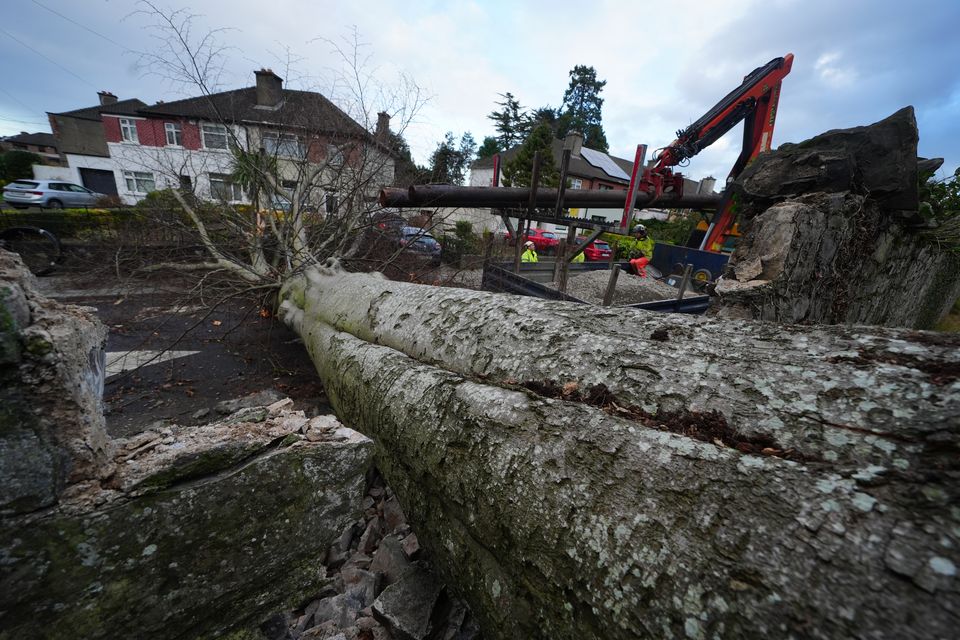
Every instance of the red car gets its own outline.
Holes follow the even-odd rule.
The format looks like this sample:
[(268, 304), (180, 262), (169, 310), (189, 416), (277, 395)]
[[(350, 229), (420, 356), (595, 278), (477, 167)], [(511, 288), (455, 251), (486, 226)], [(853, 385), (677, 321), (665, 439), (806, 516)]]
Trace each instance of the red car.
[[(538, 229), (530, 229), (526, 235), (526, 239), (533, 242), (538, 253), (555, 253), (560, 240), (555, 233)], [(506, 236), (507, 244), (513, 245), (512, 235), (507, 231)]]
[[(605, 260), (610, 258), (612, 251), (610, 245), (606, 242), (601, 240), (597, 240), (586, 246), (583, 252), (586, 260), (592, 261)], [(583, 242), (581, 238), (579, 242)]]

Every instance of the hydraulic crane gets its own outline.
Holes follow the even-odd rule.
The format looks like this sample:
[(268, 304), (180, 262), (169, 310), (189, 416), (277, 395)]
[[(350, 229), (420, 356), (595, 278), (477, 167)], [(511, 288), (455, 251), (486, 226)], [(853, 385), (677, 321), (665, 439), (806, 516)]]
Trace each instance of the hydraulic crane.
[[(774, 59), (748, 74), (740, 86), (728, 94), (706, 113), (686, 128), (677, 132), (677, 138), (655, 156), (656, 164), (644, 170), (638, 189), (655, 200), (665, 193), (671, 193), (680, 199), (683, 195), (683, 177), (673, 172), (672, 167), (680, 165), (720, 138), (740, 122), (744, 122), (742, 150), (727, 179), (728, 186), (758, 154), (770, 148), (775, 122), (782, 80), (790, 72), (794, 56), (789, 54)], [(735, 203), (728, 187), (724, 192), (716, 214), (710, 224), (699, 249), (718, 252), (734, 223), (736, 215)]]

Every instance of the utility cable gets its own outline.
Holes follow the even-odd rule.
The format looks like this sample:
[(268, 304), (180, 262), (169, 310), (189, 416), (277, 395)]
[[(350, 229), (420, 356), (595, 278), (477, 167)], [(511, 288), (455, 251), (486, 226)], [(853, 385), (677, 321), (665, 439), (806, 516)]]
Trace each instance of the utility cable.
[(88, 81), (47, 56), (25, 42), (21, 40), (4, 29), (0, 28), (0, 33), (2, 33), (23, 46), (49, 62), (82, 82), (95, 89), (98, 88)]

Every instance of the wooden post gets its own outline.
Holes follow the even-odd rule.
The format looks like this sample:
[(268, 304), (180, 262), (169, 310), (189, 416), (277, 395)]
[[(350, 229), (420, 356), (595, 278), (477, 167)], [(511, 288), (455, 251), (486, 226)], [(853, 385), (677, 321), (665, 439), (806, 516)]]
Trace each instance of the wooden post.
[(620, 264), (614, 264), (610, 274), (610, 276), (606, 290), (603, 299), (602, 306), (607, 307), (611, 306), (616, 285), (621, 269)]
[(562, 275), (563, 265), (567, 264), (565, 259), (567, 243), (565, 239), (561, 238), (558, 244), (553, 277), (553, 281), (559, 285)]

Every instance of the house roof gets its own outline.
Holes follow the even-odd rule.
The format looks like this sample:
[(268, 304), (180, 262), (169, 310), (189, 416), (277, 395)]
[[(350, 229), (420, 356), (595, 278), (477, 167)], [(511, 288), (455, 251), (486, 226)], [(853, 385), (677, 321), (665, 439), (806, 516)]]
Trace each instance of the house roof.
[[(568, 176), (602, 180), (625, 184), (629, 184), (629, 179), (625, 180), (618, 175), (612, 175), (601, 168), (590, 163), (582, 156), (571, 156), (568, 171)], [(589, 150), (596, 161), (598, 157), (606, 157), (628, 177), (632, 171), (633, 162), (629, 160), (612, 156), (596, 150)], [(564, 144), (564, 140), (554, 139), (551, 144), (551, 150), (556, 166), (560, 166)], [(483, 158), (473, 163), (470, 169), (493, 169), (493, 158)], [(519, 151), (521, 146), (517, 145), (501, 153), (501, 162), (506, 162), (512, 159)]]
[(53, 133), (39, 132), (32, 133), (22, 132), (19, 134), (3, 138), (4, 141), (30, 145), (53, 147), (56, 148), (58, 143)]
[(119, 101), (111, 104), (99, 105), (58, 113), (51, 113), (51, 115), (70, 117), (74, 118), (97, 121), (101, 121), (101, 115), (105, 113), (121, 115), (136, 115), (138, 109), (148, 106), (143, 101), (134, 98)]
[(255, 86), (203, 96), (155, 104), (138, 110), (138, 115), (151, 116), (165, 116), (217, 120), (236, 123), (256, 123), (288, 128), (297, 127), (315, 131), (349, 133), (355, 136), (370, 137), (370, 133), (343, 111), (320, 93), (286, 89), (282, 90), (282, 100), (277, 108), (265, 108), (257, 105), (257, 92)]

